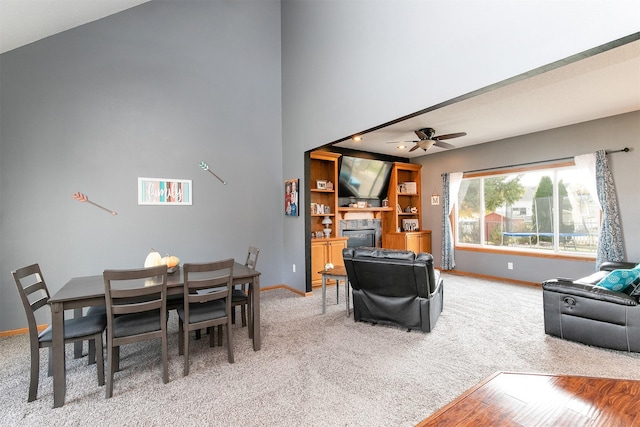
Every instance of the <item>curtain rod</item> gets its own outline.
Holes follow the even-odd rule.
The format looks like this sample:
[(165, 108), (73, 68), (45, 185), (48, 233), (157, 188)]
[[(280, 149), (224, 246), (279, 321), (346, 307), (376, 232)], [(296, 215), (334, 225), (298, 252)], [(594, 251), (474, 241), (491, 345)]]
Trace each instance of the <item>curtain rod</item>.
[[(574, 158), (573, 156), (571, 157), (567, 157), (551, 159), (531, 162), (522, 163), (518, 164), (495, 167), (465, 171), (463, 172), (464, 174), (481, 172), (493, 170), (497, 170), (530, 165), (545, 163), (560, 161), (570, 160)], [(605, 154), (611, 154), (621, 152), (628, 152), (631, 150), (627, 147), (617, 150), (605, 151)]]

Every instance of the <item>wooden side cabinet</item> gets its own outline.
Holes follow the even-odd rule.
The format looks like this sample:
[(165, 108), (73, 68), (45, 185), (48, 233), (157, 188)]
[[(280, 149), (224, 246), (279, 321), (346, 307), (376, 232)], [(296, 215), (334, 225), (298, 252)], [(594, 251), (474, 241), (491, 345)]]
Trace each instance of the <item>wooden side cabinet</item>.
[(405, 250), (410, 250), (416, 253), (423, 252), (431, 253), (431, 230), (425, 230), (423, 231), (411, 232), (389, 233), (386, 234), (386, 248)]
[(335, 265), (344, 265), (342, 254), (342, 250), (347, 247), (347, 242), (348, 238), (344, 237), (337, 237), (333, 238), (329, 238), (311, 239), (311, 277), (312, 287), (321, 286), (322, 284), (322, 277), (318, 272), (324, 269), (324, 267), (327, 263), (331, 263)]

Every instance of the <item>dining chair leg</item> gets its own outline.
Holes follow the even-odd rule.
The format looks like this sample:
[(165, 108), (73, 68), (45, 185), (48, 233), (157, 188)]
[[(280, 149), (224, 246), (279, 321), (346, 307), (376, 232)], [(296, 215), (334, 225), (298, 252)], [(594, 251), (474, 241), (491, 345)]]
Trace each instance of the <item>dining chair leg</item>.
[(90, 365), (96, 363), (96, 344), (95, 340), (88, 340), (88, 364)]
[(168, 367), (168, 340), (166, 330), (166, 328), (162, 337), (162, 347), (163, 369), (163, 383), (166, 384), (169, 382)]
[(37, 341), (34, 346), (32, 341), (31, 348), (31, 356), (30, 379), (28, 402), (36, 401), (38, 388), (39, 378), (39, 366), (40, 362), (39, 347)]
[(53, 347), (51, 346), (49, 347), (48, 348), (48, 377), (51, 377), (53, 374)]
[(186, 376), (189, 374), (189, 333), (188, 328), (183, 327), (183, 331), (181, 335), (182, 339), (182, 343), (181, 347), (182, 353), (184, 360), (183, 375)]
[(105, 398), (111, 398), (113, 389), (113, 380), (115, 367), (115, 363), (114, 356), (115, 350), (110, 343), (108, 343), (107, 354), (107, 366), (108, 372), (106, 380)]
[(184, 353), (184, 343), (185, 339), (184, 334), (184, 329), (182, 321), (180, 319), (179, 324), (179, 329), (178, 338), (179, 340), (178, 345), (179, 355), (183, 355)]
[(234, 359), (232, 343), (232, 326), (231, 319), (228, 319), (226, 326), (227, 343), (228, 355), (228, 359), (229, 363), (234, 363)]
[(214, 332), (215, 328), (212, 328), (209, 337), (209, 346), (211, 347), (215, 347), (215, 336)]
[(253, 309), (251, 295), (249, 290), (248, 294), (249, 296), (247, 302), (247, 317), (249, 326), (247, 329), (249, 338), (251, 339), (252, 337), (251, 333), (253, 322)]
[(95, 347), (94, 356), (97, 360), (94, 362), (97, 364), (98, 378), (99, 385), (101, 386), (105, 385), (104, 359), (104, 351), (103, 346), (102, 335), (100, 335), (99, 339), (93, 340)]
[(119, 365), (120, 359), (120, 347), (118, 346), (117, 345), (114, 349), (114, 360), (115, 372), (118, 372), (120, 369)]
[(242, 326), (245, 327), (247, 326), (247, 320), (246, 307), (246, 303), (245, 305), (241, 305), (241, 310)]
[(222, 346), (223, 334), (223, 327), (224, 326), (220, 325), (218, 327), (218, 345), (221, 346)]

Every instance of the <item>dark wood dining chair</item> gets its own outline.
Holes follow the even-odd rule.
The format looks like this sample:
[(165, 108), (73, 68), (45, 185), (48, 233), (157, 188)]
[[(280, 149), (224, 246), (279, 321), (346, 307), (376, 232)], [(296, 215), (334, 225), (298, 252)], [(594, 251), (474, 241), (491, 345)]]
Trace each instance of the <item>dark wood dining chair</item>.
[(105, 270), (103, 274), (105, 289), (105, 298), (107, 313), (107, 364), (108, 372), (106, 384), (106, 398), (111, 398), (113, 391), (113, 380), (115, 371), (119, 369), (119, 350), (120, 346), (137, 342), (155, 339), (160, 339), (162, 348), (162, 379), (165, 384), (169, 382), (168, 371), (167, 314), (166, 304), (167, 300), (167, 265), (163, 265), (155, 267), (124, 270)]
[[(37, 397), (39, 378), (40, 356), (40, 348), (49, 347), (48, 376), (52, 375), (53, 362), (52, 357), (52, 329), (50, 325), (39, 334), (35, 316), (36, 311), (43, 307), (47, 306), (50, 295), (38, 263), (12, 271), (27, 318), (30, 341), (30, 355), (31, 363), (28, 402), (34, 401)], [(89, 363), (95, 363), (97, 358), (98, 385), (105, 385), (104, 372), (103, 347), (102, 335), (105, 329), (107, 322), (105, 314), (96, 314), (70, 319), (64, 319), (64, 344), (85, 341), (89, 341)]]
[[(240, 285), (235, 285), (232, 292), (232, 323), (235, 323), (235, 307), (240, 306), (241, 312), (242, 324), (243, 328), (247, 326), (247, 311), (251, 316), (251, 309), (248, 286), (248, 282)], [(258, 257), (260, 250), (259, 248), (253, 246), (249, 246), (245, 263), (246, 266), (252, 269), (256, 269)]]
[(215, 326), (219, 326), (219, 337), (223, 326), (226, 331), (227, 350), (229, 364), (234, 362), (232, 342), (231, 299), (234, 259), (203, 263), (187, 263), (183, 264), (184, 282), (183, 290), (184, 304), (176, 310), (179, 317), (179, 354), (184, 356), (184, 376), (189, 374), (189, 332), (196, 330), (210, 328), (210, 347), (215, 345), (213, 331)]

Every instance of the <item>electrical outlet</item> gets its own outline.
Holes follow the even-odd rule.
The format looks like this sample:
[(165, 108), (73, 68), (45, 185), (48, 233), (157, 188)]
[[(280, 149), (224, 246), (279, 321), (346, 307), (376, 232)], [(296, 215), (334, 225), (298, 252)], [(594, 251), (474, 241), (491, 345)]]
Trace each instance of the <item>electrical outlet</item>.
[(296, 270), (296, 266), (297, 265), (293, 264), (292, 269), (292, 270), (295, 274)]
[(513, 270), (513, 268), (514, 266), (512, 262), (508, 262), (508, 267), (507, 265), (508, 270)]

